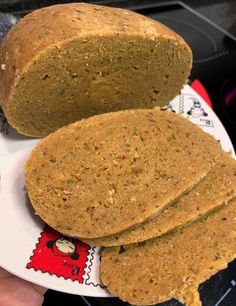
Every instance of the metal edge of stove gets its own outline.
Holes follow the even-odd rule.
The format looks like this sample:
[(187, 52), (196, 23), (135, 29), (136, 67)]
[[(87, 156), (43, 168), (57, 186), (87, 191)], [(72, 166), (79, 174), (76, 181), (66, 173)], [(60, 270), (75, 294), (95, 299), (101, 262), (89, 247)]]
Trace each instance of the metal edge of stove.
[[(158, 3), (146, 3), (135, 5), (131, 5), (126, 7), (122, 6), (118, 6), (116, 7), (127, 9), (134, 11), (145, 10), (145, 9), (160, 8), (173, 5), (177, 5), (180, 4), (180, 1), (168, 0), (170, 1), (162, 1)], [(108, 1), (89, 1), (88, 3), (99, 5), (105, 5), (110, 6), (119, 2), (117, 1), (106, 0)], [(26, 10), (12, 11), (9, 13), (15, 16), (22, 16), (29, 13), (33, 11), (35, 9), (24, 9)]]
[(202, 19), (206, 22), (207, 22), (217, 29), (222, 32), (226, 35), (228, 36), (235, 41), (236, 41), (236, 36), (233, 35), (221, 27), (219, 26), (211, 20), (206, 17), (203, 15), (199, 13), (188, 5), (181, 1), (177, 1), (178, 3), (179, 4), (183, 6), (185, 8), (190, 11), (194, 14), (198, 16), (198, 17)]
[(179, 5), (186, 9), (195, 15), (211, 25), (229, 37), (235, 41), (236, 41), (236, 36), (233, 35), (221, 27), (219, 26), (214, 22), (203, 15), (199, 13), (194, 9), (182, 1), (166, 1), (168, 2), (163, 2), (156, 4), (153, 3), (147, 4), (138, 5), (130, 6), (129, 9), (135, 11), (139, 11), (147, 9), (157, 8), (174, 5)]
[[(156, 7), (164, 7), (170, 5), (172, 5), (177, 4), (182, 1), (171, 0), (167, 0), (169, 1), (161, 1), (158, 3), (154, 2), (150, 3), (145, 3), (145, 2), (141, 4), (132, 5), (128, 5), (127, 8), (132, 10), (141, 9), (146, 9)], [(120, 0), (116, 1), (106, 0), (108, 1), (104, 1), (101, 3), (101, 1), (91, 1), (89, 2), (95, 4), (99, 5), (100, 4), (104, 5), (115, 4), (121, 2)]]

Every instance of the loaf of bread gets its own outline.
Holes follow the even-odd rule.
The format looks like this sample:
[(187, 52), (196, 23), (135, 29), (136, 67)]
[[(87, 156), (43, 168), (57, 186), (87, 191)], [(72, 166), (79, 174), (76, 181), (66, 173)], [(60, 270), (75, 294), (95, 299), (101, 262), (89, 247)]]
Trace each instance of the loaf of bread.
[(31, 13), (19, 21), (9, 32), (2, 44), (0, 59), (0, 102), (9, 123), (21, 133), (31, 136), (45, 136), (68, 123), (97, 114), (117, 110), (136, 108), (152, 108), (157, 105), (163, 105), (177, 95), (185, 83), (190, 72), (192, 61), (191, 50), (182, 38), (162, 24), (143, 16), (127, 10), (82, 3), (72, 3), (42, 8)]
[(217, 163), (204, 179), (191, 190), (175, 202), (167, 209), (153, 218), (135, 227), (114, 235), (96, 239), (85, 240), (85, 242), (91, 245), (102, 246), (117, 246), (140, 242), (151, 238), (160, 236), (169, 232), (188, 225), (205, 215), (208, 215), (220, 207), (224, 205), (236, 195), (236, 160), (225, 154), (219, 163)]
[(206, 176), (220, 156), (222, 151), (220, 145), (214, 138), (186, 119), (176, 114), (166, 111), (156, 110), (129, 110), (99, 115), (74, 123), (60, 129), (46, 137), (32, 152), (27, 161), (25, 168), (26, 185), (31, 202), (38, 215), (49, 225), (65, 235), (80, 238), (97, 238), (117, 233), (143, 222), (147, 219), (159, 213), (185, 192), (190, 189)]

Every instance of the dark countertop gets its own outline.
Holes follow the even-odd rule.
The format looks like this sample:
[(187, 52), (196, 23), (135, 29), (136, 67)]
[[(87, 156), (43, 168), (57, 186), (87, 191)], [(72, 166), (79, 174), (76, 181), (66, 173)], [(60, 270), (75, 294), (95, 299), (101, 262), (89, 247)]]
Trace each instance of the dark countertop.
[[(218, 25), (228, 32), (236, 38), (236, 0), (183, 0), (181, 1), (193, 8), (198, 12)], [(81, 1), (65, 0), (67, 1), (59, 0), (60, 1), (52, 0), (37, 0), (33, 1), (27, 0), (0, 0), (0, 11), (7, 12), (31, 11), (31, 10), (36, 8), (58, 3), (75, 2), (79, 2)], [(83, 2), (88, 2), (104, 4), (114, 6), (122, 7), (139, 6), (145, 3), (146, 4), (153, 5), (167, 2), (169, 1), (149, 0), (144, 1), (138, 0), (102, 0), (88, 1), (84, 0)]]

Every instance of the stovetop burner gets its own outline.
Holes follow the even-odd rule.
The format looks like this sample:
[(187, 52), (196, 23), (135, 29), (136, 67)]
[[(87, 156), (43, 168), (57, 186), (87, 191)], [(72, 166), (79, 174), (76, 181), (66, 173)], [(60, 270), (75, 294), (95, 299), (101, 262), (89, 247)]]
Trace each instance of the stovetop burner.
[(213, 55), (211, 54), (216, 54), (217, 50), (217, 45), (210, 35), (199, 27), (195, 25), (185, 21), (177, 19), (178, 18), (163, 17), (159, 17), (158, 20), (163, 23), (168, 25), (171, 28), (182, 35), (193, 51), (193, 55), (194, 61), (195, 63), (200, 62), (203, 60), (207, 60), (208, 59)]

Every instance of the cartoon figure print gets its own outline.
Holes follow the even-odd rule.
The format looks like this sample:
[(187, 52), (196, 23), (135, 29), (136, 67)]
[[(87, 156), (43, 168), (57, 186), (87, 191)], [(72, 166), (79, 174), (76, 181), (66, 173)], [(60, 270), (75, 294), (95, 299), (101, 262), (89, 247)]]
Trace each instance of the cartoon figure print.
[(76, 260), (79, 258), (79, 254), (77, 253), (76, 246), (72, 239), (63, 237), (61, 237), (56, 240), (49, 240), (46, 244), (47, 247), (51, 249), (54, 255), (59, 256), (69, 257), (74, 260)]
[(193, 105), (187, 113), (188, 115), (192, 115), (191, 116), (196, 118), (197, 117), (205, 116), (205, 117), (209, 115), (205, 112), (205, 111), (201, 105), (201, 103), (195, 98), (191, 98), (192, 101), (193, 99)]
[(63, 236), (58, 232), (47, 226), (46, 226), (39, 238), (29, 262), (27, 263), (26, 268), (29, 269), (33, 269), (36, 271), (46, 272), (52, 275), (61, 276), (65, 279), (70, 279), (73, 281), (77, 281), (80, 283), (84, 283), (84, 279), (86, 272), (86, 268), (89, 263), (89, 254), (90, 246), (78, 240)]

